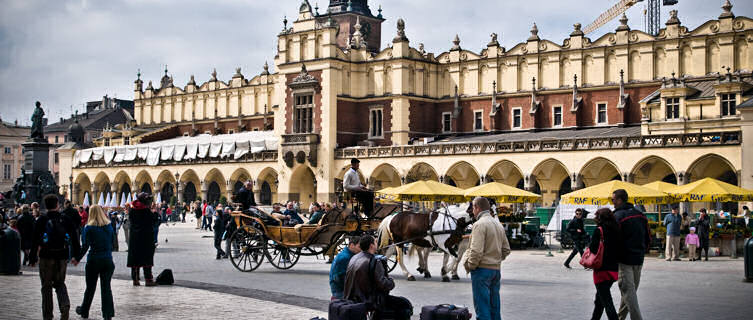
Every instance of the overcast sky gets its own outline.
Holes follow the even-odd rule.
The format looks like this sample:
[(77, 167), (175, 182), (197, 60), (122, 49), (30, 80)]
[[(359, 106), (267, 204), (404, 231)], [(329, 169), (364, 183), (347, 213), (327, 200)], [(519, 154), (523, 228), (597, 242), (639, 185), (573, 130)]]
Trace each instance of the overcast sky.
[[(51, 123), (68, 116), (76, 109), (83, 110), (84, 102), (98, 100), (105, 94), (123, 99), (133, 99), (133, 83), (139, 68), (145, 81), (152, 80), (157, 84), (166, 64), (177, 85), (183, 87), (193, 73), (199, 83), (209, 80), (212, 69), (217, 68), (218, 78), (228, 81), (238, 66), (247, 78), (259, 73), (265, 61), (272, 63), (275, 52), (276, 35), (282, 28), (283, 15), (294, 21), (301, 0), (0, 0), (0, 115), (4, 121), (28, 123), (35, 101), (40, 99)], [(618, 0), (389, 0), (370, 0), (373, 14), (381, 4), (385, 21), (382, 34), (383, 46), (395, 36), (395, 21), (401, 17), (406, 21), (406, 34), (415, 48), (423, 41), (427, 51), (438, 53), (448, 50), (455, 33), (460, 35), (462, 47), (477, 52), (489, 42), (489, 33), (496, 32), (502, 45), (508, 49), (527, 39), (533, 22), (537, 23), (540, 37), (561, 44), (577, 22), (587, 25)], [(710, 19), (718, 18), (723, 0), (680, 0), (675, 7), (683, 24), (691, 29)], [(632, 29), (643, 29), (643, 3), (627, 11)], [(735, 15), (753, 16), (753, 1), (732, 0)], [(593, 39), (616, 28), (620, 22), (614, 21), (589, 35)], [(325, 13), (329, 0), (319, 0), (320, 12)], [(668, 19), (669, 7), (662, 7), (662, 23)]]

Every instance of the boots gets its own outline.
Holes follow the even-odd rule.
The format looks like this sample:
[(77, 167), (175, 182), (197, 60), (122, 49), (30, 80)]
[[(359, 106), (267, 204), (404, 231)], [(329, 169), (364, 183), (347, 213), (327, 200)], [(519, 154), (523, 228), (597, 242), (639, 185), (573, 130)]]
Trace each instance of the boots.
[(140, 286), (140, 281), (138, 280), (133, 280), (133, 286)]
[(152, 279), (146, 279), (145, 281), (145, 285), (148, 287), (158, 286), (157, 285), (157, 283)]

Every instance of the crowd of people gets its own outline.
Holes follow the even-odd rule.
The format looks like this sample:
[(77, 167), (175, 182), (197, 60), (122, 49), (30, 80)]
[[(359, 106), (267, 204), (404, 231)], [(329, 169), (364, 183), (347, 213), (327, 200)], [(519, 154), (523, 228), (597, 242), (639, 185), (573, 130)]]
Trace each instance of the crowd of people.
[(134, 286), (140, 286), (140, 271), (143, 271), (146, 286), (156, 286), (152, 272), (159, 225), (170, 218), (158, 204), (152, 202), (152, 196), (147, 193), (139, 193), (134, 201), (121, 210), (114, 208), (104, 208), (98, 205), (89, 206), (76, 206), (66, 199), (61, 209), (58, 197), (54, 195), (44, 196), (43, 201), (44, 209), (37, 203), (20, 205), (0, 215), (0, 225), (7, 225), (19, 238), (19, 251), (23, 253), (23, 258), (19, 257), (19, 265), (39, 266), (39, 276), (41, 280), (42, 306), (42, 319), (52, 319), (54, 306), (52, 294), (54, 289), (56, 296), (61, 319), (68, 319), (70, 312), (70, 302), (65, 281), (68, 264), (76, 266), (86, 257), (85, 276), (86, 288), (81, 304), (75, 308), (75, 312), (83, 318), (87, 319), (98, 281), (100, 286), (102, 311), (102, 316), (106, 319), (114, 318), (114, 306), (110, 282), (115, 269), (111, 253), (118, 250), (118, 230), (123, 227), (128, 247), (128, 254), (126, 267), (130, 268)]

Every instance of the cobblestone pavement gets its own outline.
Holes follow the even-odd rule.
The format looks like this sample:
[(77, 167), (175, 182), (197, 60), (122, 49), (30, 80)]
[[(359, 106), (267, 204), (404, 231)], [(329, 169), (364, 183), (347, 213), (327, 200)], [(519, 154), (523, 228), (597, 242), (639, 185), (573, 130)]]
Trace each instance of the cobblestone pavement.
[[(167, 286), (147, 287), (143, 286), (133, 287), (129, 280), (112, 280), (116, 319), (164, 319), (168, 320), (185, 319), (229, 319), (233, 318), (256, 319), (308, 319), (319, 316), (326, 317), (326, 312), (250, 298), (241, 296), (179, 286)], [(41, 319), (41, 309), (40, 286), (38, 273), (26, 271), (23, 276), (0, 276), (0, 313), (0, 319)], [(67, 275), (66, 282), (71, 302), (71, 319), (78, 319), (74, 312), (75, 306), (81, 303), (85, 286), (84, 276)], [(101, 318), (100, 292), (98, 287), (89, 315), (91, 319)], [(55, 304), (55, 318), (60, 316)]]
[[(187, 290), (192, 293), (163, 294), (147, 299), (140, 299), (138, 293), (147, 292), (145, 288), (125, 288), (126, 295), (116, 299), (116, 313), (127, 310), (129, 301), (139, 301), (142, 305), (133, 309), (140, 316), (170, 314), (164, 310), (176, 310), (189, 319), (215, 319), (224, 317), (224, 312), (235, 317), (249, 310), (247, 314), (266, 307), (280, 313), (270, 316), (242, 317), (252, 319), (310, 319), (313, 315), (326, 313), (329, 298), (328, 273), (330, 265), (314, 257), (301, 257), (297, 265), (288, 270), (277, 270), (266, 261), (255, 271), (246, 273), (238, 272), (228, 260), (216, 260), (211, 233), (194, 230), (195, 222), (160, 227), (159, 244), (155, 258), (155, 274), (166, 268), (173, 269), (177, 286), (156, 290)], [(714, 257), (708, 262), (669, 262), (648, 256), (644, 266), (639, 292), (640, 307), (646, 319), (749, 319), (753, 309), (747, 298), (753, 291), (753, 283), (743, 283), (743, 258)], [(595, 292), (591, 273), (580, 268), (569, 270), (561, 266), (568, 254), (553, 252), (555, 257), (545, 257), (545, 251), (537, 250), (514, 251), (503, 264), (501, 293), (503, 319), (583, 319), (590, 316)], [(461, 271), (461, 280), (448, 283), (439, 282), (441, 255), (431, 254), (429, 265), (434, 278), (408, 282), (398, 268), (391, 275), (396, 279), (396, 288), (392, 294), (408, 297), (413, 304), (417, 319), (421, 306), (444, 303), (472, 306), (470, 277)], [(32, 286), (22, 294), (5, 290), (0, 299), (0, 308), (20, 297), (33, 297), (32, 319), (41, 315), (39, 304), (39, 286), (37, 278), (33, 276), (34, 281), (23, 283), (23, 287)], [(127, 252), (113, 252), (116, 267), (115, 279), (126, 280), (131, 276), (125, 265)], [(416, 260), (410, 257), (406, 263), (410, 271), (415, 274)], [(70, 274), (83, 275), (83, 266), (68, 268)], [(615, 303), (619, 303), (619, 292), (615, 284), (612, 290)], [(213, 297), (217, 294), (228, 302), (217, 303)], [(75, 304), (82, 298), (80, 294), (71, 294)], [(5, 287), (11, 279), (1, 278), (0, 283)], [(120, 248), (127, 249), (121, 233)], [(24, 273), (37, 271), (26, 267)], [(207, 317), (193, 317), (200, 314)]]

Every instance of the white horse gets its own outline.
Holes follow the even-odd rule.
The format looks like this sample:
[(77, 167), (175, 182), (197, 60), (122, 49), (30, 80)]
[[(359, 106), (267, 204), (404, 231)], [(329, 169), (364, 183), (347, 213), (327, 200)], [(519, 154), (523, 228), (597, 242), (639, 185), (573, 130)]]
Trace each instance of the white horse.
[[(434, 235), (432, 236), (427, 235), (422, 238), (414, 239), (410, 242), (419, 241), (430, 244), (434, 244), (444, 253), (444, 257), (442, 267), (443, 282), (449, 282), (450, 278), (447, 275), (447, 271), (453, 269), (455, 277), (453, 277), (458, 279), (456, 270), (457, 266), (457, 258), (453, 261), (454, 266), (452, 269), (448, 263), (451, 252), (454, 252), (454, 248), (447, 248), (447, 241), (452, 236), (451, 232), (455, 232), (455, 237), (462, 236), (463, 230), (457, 230), (459, 225), (464, 229), (467, 224), (471, 221), (470, 216), (464, 209), (458, 210), (456, 206), (452, 206), (456, 208), (446, 210), (441, 208), (439, 212), (431, 213), (437, 215), (436, 219), (432, 225), (431, 230)], [(380, 224), (378, 231), (379, 247), (383, 248), (394, 242), (393, 232), (390, 228), (391, 221), (398, 215), (391, 215), (383, 220)], [(419, 263), (418, 271), (424, 274), (424, 278), (430, 278), (431, 274), (428, 270), (428, 258), (432, 248), (430, 247), (420, 247), (414, 244), (411, 248), (409, 255), (413, 253), (414, 249), (418, 253)], [(415, 281), (415, 277), (408, 271), (404, 264), (403, 258), (402, 245), (398, 246), (391, 246), (384, 252), (385, 256), (389, 257), (396, 253), (397, 261), (405, 275), (408, 281)], [(463, 252), (467, 246), (467, 239), (464, 239), (465, 245), (461, 243), (459, 247), (463, 248)], [(462, 256), (462, 251), (458, 256)]]

